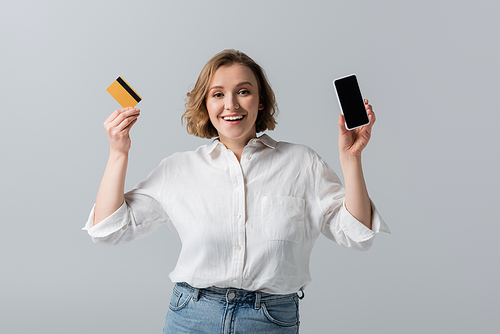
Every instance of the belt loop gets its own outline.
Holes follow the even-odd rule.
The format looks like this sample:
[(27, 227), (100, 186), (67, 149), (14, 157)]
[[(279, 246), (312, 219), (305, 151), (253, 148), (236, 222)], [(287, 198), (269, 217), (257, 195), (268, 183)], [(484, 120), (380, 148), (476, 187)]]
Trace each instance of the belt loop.
[(300, 296), (298, 292), (297, 294), (298, 297), (301, 301), (305, 296), (305, 294), (302, 287), (299, 289), (300, 294), (301, 292)]
[(261, 305), (261, 293), (260, 291), (256, 291), (255, 294), (255, 309), (260, 309)]
[(199, 295), (199, 290), (198, 288), (194, 288), (193, 295), (193, 299), (196, 301), (198, 301)]

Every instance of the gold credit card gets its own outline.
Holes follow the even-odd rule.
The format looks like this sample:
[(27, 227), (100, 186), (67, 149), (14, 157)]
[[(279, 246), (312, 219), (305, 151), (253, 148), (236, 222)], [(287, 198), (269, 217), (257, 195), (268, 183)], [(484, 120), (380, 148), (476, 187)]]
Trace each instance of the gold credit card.
[(119, 76), (106, 90), (110, 93), (113, 98), (124, 108), (130, 107), (134, 107), (143, 99)]

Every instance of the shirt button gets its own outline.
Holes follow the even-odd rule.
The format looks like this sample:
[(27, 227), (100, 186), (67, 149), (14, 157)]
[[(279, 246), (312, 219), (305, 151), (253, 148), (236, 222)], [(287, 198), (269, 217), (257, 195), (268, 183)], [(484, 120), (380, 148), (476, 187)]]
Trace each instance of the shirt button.
[(238, 186), (237, 189), (239, 191), (243, 190), (242, 189), (242, 186)]
[(241, 219), (242, 215), (241, 217), (241, 214), (238, 214), (237, 217), (239, 219)]
[(251, 142), (253, 144), (257, 143), (256, 142), (256, 139), (252, 139)]
[(252, 158), (250, 156), (246, 156), (246, 159), (249, 160)]
[(238, 252), (239, 251), (243, 250), (242, 249), (242, 248), (239, 244), (237, 247)]
[(232, 283), (237, 284), (238, 282), (238, 280), (236, 279), (232, 281), (234, 282)]

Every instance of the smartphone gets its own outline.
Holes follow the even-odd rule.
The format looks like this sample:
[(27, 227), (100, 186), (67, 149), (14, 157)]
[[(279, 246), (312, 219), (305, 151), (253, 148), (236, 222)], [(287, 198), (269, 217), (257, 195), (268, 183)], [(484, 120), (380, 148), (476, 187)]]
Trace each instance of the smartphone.
[(334, 80), (333, 83), (342, 113), (344, 116), (346, 128), (350, 130), (369, 124), (369, 120), (356, 76), (354, 74), (348, 76), (342, 77)]

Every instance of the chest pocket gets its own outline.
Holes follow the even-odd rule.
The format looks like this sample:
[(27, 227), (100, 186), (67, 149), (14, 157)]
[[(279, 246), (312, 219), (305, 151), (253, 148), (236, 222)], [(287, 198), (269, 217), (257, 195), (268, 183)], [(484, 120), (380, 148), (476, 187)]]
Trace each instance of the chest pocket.
[(304, 220), (305, 200), (301, 198), (291, 197), (264, 196), (261, 201), (261, 220), (263, 233), (268, 240), (277, 241), (287, 241), (297, 243), (301, 242), (304, 236)]

